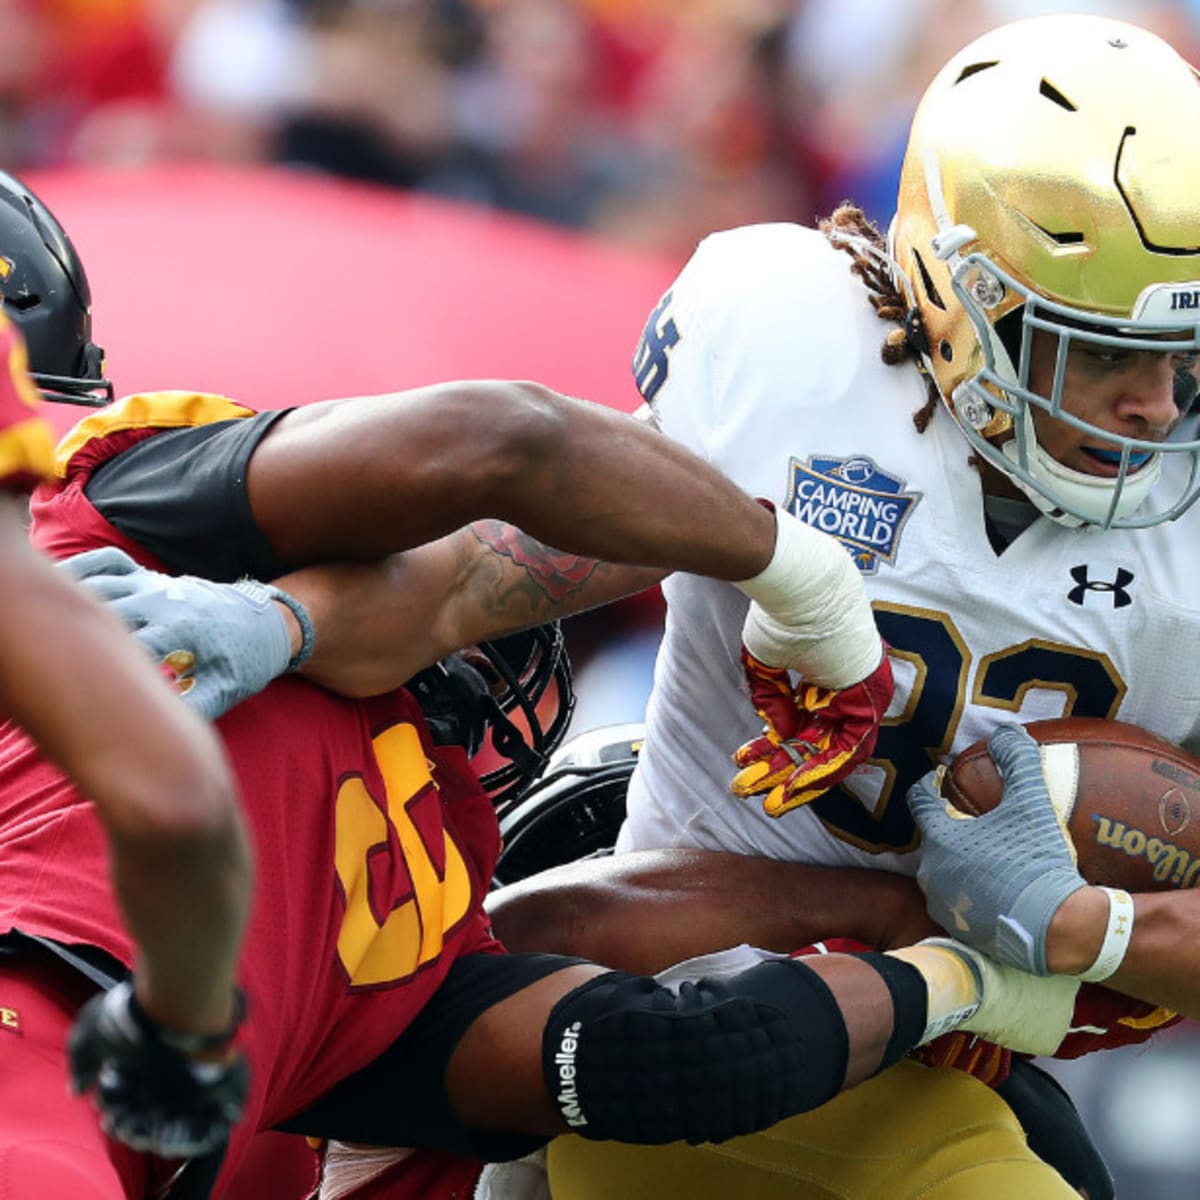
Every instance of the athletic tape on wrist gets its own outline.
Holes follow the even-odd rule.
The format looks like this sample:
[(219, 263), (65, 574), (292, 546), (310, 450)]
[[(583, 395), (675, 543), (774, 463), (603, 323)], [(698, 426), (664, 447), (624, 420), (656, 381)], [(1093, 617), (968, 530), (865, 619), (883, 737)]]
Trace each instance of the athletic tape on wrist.
[(1098, 982), (1108, 979), (1120, 968), (1131, 942), (1135, 913), (1132, 898), (1125, 890), (1105, 887), (1103, 891), (1107, 894), (1109, 902), (1108, 920), (1102, 946), (1093, 964), (1084, 972), (1077, 977), (1085, 982)]
[(315, 631), (307, 611), (298, 599), (274, 585), (267, 584), (266, 589), (271, 598), (287, 607), (293, 614), (301, 630), (301, 644), (295, 655), (290, 659), (285, 669), (288, 673), (298, 671), (312, 655), (315, 642)]
[(759, 607), (750, 609), (742, 637), (750, 653), (768, 666), (795, 668), (812, 682), (837, 690), (862, 681), (878, 667), (884, 648), (858, 571), (841, 543), (785, 512), (776, 508), (776, 543), (771, 562), (757, 576), (734, 584)]

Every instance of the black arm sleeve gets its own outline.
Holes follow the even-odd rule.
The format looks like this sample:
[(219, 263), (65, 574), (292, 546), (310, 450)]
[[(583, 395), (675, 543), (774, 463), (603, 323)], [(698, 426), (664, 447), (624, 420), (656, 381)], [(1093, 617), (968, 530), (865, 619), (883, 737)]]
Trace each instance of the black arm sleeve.
[(247, 576), (270, 581), (286, 571), (252, 517), (246, 486), (247, 464), (257, 445), (286, 409), (199, 426), (166, 431), (136, 445), (98, 467), (85, 486), (86, 497), (113, 526), (151, 552), (174, 571), (199, 575), (221, 583)]

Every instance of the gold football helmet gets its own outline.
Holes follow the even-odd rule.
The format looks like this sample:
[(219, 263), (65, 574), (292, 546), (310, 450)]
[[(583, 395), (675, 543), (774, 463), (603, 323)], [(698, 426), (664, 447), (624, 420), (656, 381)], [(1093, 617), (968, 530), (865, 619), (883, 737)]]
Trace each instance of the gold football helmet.
[[(1043, 512), (1069, 526), (1136, 528), (1175, 518), (1200, 495), (1200, 441), (1184, 440), (1185, 421), (1165, 444), (1117, 436), (1061, 409), (1062, 379), (1072, 342), (1189, 355), (1200, 345), (1200, 78), (1170, 46), (1149, 32), (1114, 20), (1082, 15), (1060, 15), (1015, 22), (983, 36), (958, 53), (930, 84), (913, 121), (889, 243), (898, 282), (919, 311), (925, 336), (922, 356), (948, 408), (979, 455), (1009, 476)], [(1068, 469), (1041, 448), (1034, 432), (1034, 406), (1110, 444), (1116, 477), (1099, 477)], [(1028, 386), (1033, 330), (1046, 330), (1057, 339), (1057, 362), (1051, 394), (1041, 396)], [(1189, 406), (1195, 393), (1193, 379), (1180, 373), (1177, 404)]]

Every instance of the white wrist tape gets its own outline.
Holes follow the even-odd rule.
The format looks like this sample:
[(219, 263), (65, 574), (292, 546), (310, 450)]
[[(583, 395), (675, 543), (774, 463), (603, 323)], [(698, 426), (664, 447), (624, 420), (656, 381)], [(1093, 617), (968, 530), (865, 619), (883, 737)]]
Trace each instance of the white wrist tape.
[(951, 1029), (960, 1029), (1020, 1052), (1040, 1055), (1054, 1053), (1069, 1030), (1080, 980), (1071, 976), (1036, 976), (992, 961), (980, 952), (951, 939), (934, 938), (888, 954), (913, 964), (925, 979), (928, 992), (927, 1027), (921, 1044)]
[(862, 681), (878, 667), (884, 651), (860, 574), (840, 542), (776, 508), (776, 541), (773, 556), (766, 568), (753, 578), (734, 584), (753, 601), (743, 629), (743, 642), (752, 655), (767, 666), (793, 668), (813, 683), (838, 690)]
[(1097, 957), (1091, 966), (1077, 977), (1083, 982), (1098, 982), (1108, 979), (1120, 968), (1130, 944), (1134, 923), (1134, 905), (1131, 895), (1124, 890), (1104, 887), (1109, 899), (1109, 915), (1103, 943)]

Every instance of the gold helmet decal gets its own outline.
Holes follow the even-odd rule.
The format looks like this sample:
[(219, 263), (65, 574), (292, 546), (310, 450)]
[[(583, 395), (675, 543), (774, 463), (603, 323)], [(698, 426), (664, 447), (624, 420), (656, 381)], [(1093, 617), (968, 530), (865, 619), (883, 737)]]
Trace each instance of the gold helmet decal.
[[(1166, 340), (1183, 352), (1196, 348), (1200, 303), (1200, 143), (1189, 131), (1200, 129), (1200, 78), (1169, 45), (1144, 30), (1103, 17), (1060, 15), (1017, 22), (986, 34), (958, 53), (934, 79), (917, 109), (903, 166), (891, 251), (925, 329), (929, 365), (942, 397), (979, 451), (1014, 478), (1046, 512), (1070, 524), (1153, 524), (1133, 516), (1161, 472), (1161, 461), (1095, 487), (1078, 479), (1062, 494), (1046, 495), (1028, 416), (1029, 404), (1057, 413), (1058, 395), (1041, 397), (1024, 390), (1025, 355), (1033, 326), (1063, 335), (1062, 354), (1072, 335), (1086, 329), (1090, 340), (1127, 346)], [(1192, 493), (1164, 509), (1158, 520), (1174, 516), (1196, 497)], [(1015, 428), (1017, 435), (1003, 456), (994, 442)]]

